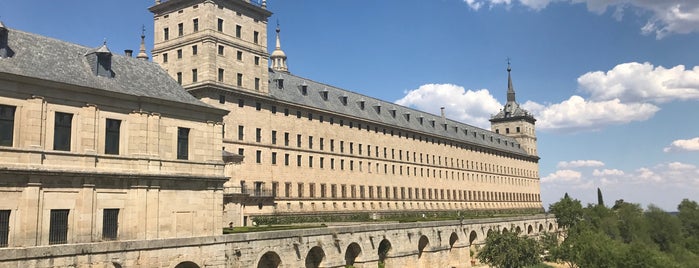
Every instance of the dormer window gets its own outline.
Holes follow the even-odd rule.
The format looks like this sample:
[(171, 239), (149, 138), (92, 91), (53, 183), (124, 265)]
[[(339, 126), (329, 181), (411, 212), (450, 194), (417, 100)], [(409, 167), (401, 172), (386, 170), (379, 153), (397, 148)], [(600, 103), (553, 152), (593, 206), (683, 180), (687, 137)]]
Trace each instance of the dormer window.
[[(324, 99), (322, 100), (326, 100), (327, 102), (328, 96), (328, 90), (326, 89), (322, 89), (324, 90), (320, 91), (321, 97)], [(303, 89), (302, 90), (303, 92)]]
[(341, 102), (343, 105), (347, 105), (348, 101), (348, 96), (341, 96), (340, 98)]
[(394, 109), (390, 109), (391, 116), (394, 118), (396, 117), (396, 110)]
[(13, 56), (13, 51), (9, 48), (8, 41), (8, 31), (6, 27), (4, 26), (2, 22), (0, 22), (0, 59), (3, 58), (8, 58)]
[(358, 104), (361, 110), (364, 110), (365, 108), (365, 102), (364, 100), (360, 100), (359, 102), (358, 100)]
[(430, 120), (430, 124), (434, 129), (435, 125), (435, 120)]
[(381, 112), (381, 106), (382, 105), (378, 104), (374, 106), (377, 112), (377, 114), (380, 114)]
[(424, 117), (423, 116), (419, 116), (421, 117), (418, 117), (418, 121), (420, 125), (422, 125), (424, 121)]
[(300, 90), (302, 95), (307, 95), (308, 91), (308, 86), (304, 80), (303, 82), (300, 86)]
[(111, 68), (111, 64), (112, 52), (107, 48), (106, 43), (99, 48), (87, 54), (86, 58), (88, 61), (94, 75), (104, 77), (113, 78), (114, 74)]
[(404, 115), (406, 119), (406, 121), (410, 121), (410, 113), (405, 113)]
[(448, 125), (446, 124), (442, 124), (444, 130), (447, 131)]

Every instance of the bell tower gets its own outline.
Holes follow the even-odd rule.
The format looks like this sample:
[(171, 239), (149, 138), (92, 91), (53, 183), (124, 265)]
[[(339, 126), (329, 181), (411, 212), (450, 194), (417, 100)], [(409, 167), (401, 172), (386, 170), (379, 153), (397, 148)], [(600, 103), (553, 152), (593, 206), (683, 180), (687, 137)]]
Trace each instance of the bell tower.
[(152, 52), (153, 61), (159, 64), (188, 91), (213, 87), (226, 90), (243, 91), (265, 95), (268, 94), (268, 77), (267, 24), (271, 12), (266, 9), (266, 1), (250, 0), (156, 0), (154, 5), (148, 9), (154, 14), (154, 48)]
[(513, 137), (528, 154), (535, 156), (537, 155), (537, 150), (535, 126), (536, 119), (527, 111), (520, 107), (516, 100), (516, 96), (511, 77), (511, 72), (512, 70), (509, 61), (507, 69), (508, 75), (507, 102), (501, 111), (490, 119), (492, 131), (506, 136)]

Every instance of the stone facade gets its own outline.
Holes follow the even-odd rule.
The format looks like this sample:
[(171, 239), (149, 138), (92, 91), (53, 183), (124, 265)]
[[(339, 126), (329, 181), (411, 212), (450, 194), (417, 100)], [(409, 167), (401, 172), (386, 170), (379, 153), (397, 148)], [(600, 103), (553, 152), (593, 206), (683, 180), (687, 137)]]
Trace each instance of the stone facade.
[[(267, 70), (267, 18), (270, 14), (264, 2), (171, 0), (160, 2), (150, 8), (155, 18), (155, 46), (153, 57), (173, 78), (178, 79), (190, 93), (207, 104), (230, 111), (224, 118), (223, 146), (227, 152), (244, 156), (241, 163), (227, 165), (226, 174), (230, 179), (226, 186), (226, 212), (223, 222), (246, 226), (257, 215), (416, 211), (494, 209), (541, 209), (535, 128), (532, 121), (501, 120), (493, 123), (493, 132), (500, 132), (495, 128), (512, 128), (513, 133), (496, 133), (430, 114), (293, 75), (286, 64), (287, 55), (282, 51), (278, 26), (272, 67)], [(229, 51), (241, 51), (242, 60), (233, 59)], [(194, 82), (188, 75), (195, 68), (198, 76)], [(240, 74), (243, 80), (239, 83), (229, 74)], [(259, 63), (248, 59), (252, 56), (265, 59)], [(223, 47), (224, 55), (218, 55), (217, 47)], [(193, 21), (199, 22), (198, 30), (193, 29)], [(261, 79), (261, 85), (248, 79)], [(193, 46), (197, 46), (197, 55), (192, 54)], [(223, 77), (217, 77), (217, 70), (222, 70)]]
[[(1, 247), (28, 247), (58, 244), (88, 243), (109, 240), (139, 240), (210, 235), (220, 234), (222, 226), (222, 184), (226, 181), (221, 153), (222, 111), (206, 105), (191, 97), (156, 65), (145, 61), (111, 54), (105, 45), (96, 50), (11, 29), (4, 28), (9, 34), (6, 46), (14, 52), (11, 57), (0, 58), (0, 104), (2, 145), (0, 149), (0, 210), (3, 214), (0, 242)], [(90, 69), (93, 63), (104, 69)], [(90, 57), (95, 53), (103, 53), (96, 57)]]

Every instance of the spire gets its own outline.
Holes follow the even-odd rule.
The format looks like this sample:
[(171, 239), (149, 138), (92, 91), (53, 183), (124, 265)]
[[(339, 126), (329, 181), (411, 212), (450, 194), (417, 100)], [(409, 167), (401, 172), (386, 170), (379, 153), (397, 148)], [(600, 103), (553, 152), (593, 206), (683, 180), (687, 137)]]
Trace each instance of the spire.
[(146, 52), (145, 43), (145, 26), (143, 26), (142, 29), (141, 41), (140, 45), (140, 49), (138, 54), (136, 58), (144, 60), (148, 60), (148, 56)]
[(508, 57), (508, 64), (507, 68), (508, 76), (508, 81), (507, 100), (509, 102), (516, 102), (515, 97), (515, 93), (511, 77), (511, 71), (510, 60)]
[(281, 72), (288, 73), (288, 68), (286, 64), (286, 60), (287, 58), (285, 54), (281, 49), (280, 40), (280, 30), (279, 23), (277, 23), (276, 34), (276, 46), (270, 57), (272, 61), (272, 69), (277, 72)]

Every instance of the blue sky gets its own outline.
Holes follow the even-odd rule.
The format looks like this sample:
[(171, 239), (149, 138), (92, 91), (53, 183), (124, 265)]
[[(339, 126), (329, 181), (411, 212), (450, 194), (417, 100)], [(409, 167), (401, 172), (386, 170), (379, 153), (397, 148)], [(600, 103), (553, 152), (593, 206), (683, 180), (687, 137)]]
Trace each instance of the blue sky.
[[(489, 115), (496, 113), (504, 102), (507, 83), (506, 58), (511, 58), (513, 80), (519, 102), (536, 115), (543, 199), (546, 207), (567, 192), (585, 203), (596, 202), (596, 188), (601, 187), (608, 204), (617, 199), (674, 210), (682, 198), (699, 199), (699, 66), (699, 1), (673, 0), (655, 1), (625, 0), (392, 0), (377, 1), (269, 0), (268, 7), (274, 14), (269, 21), (269, 34), (279, 20), (283, 46), (291, 73), (368, 95), (435, 113), (444, 105), (450, 118), (487, 128)], [(92, 1), (80, 0), (48, 1), (25, 0), (3, 3), (0, 18), (8, 27), (36, 33), (96, 48), (106, 38), (112, 51), (138, 50), (141, 25), (146, 25), (147, 46), (152, 47), (152, 15), (146, 10), (154, 1)], [(270, 34), (270, 49), (274, 40)]]

